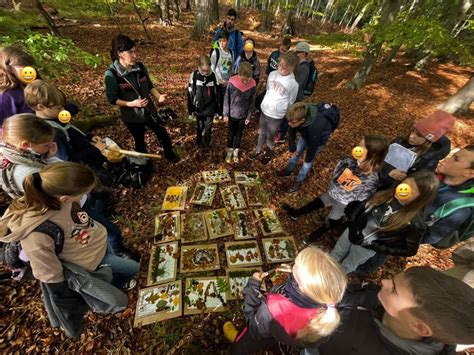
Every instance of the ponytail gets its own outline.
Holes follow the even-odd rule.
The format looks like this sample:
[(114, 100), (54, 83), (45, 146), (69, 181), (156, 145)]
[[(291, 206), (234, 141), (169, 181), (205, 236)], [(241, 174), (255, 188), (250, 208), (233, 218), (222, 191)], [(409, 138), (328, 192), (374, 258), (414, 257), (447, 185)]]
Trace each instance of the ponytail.
[(340, 322), (340, 316), (338, 311), (335, 306), (331, 304), (330, 306), (323, 307), (311, 320), (307, 326), (299, 330), (297, 334), (296, 338), (304, 343), (314, 343), (319, 339), (323, 337), (329, 336), (338, 326)]
[(49, 210), (61, 210), (61, 205), (60, 196), (78, 196), (86, 193), (96, 185), (96, 178), (93, 172), (89, 168), (79, 164), (70, 162), (59, 162), (48, 165), (40, 171), (26, 177), (23, 182), (24, 196), (13, 201), (10, 207), (11, 212), (18, 215), (30, 211), (35, 211), (39, 214), (43, 214)]

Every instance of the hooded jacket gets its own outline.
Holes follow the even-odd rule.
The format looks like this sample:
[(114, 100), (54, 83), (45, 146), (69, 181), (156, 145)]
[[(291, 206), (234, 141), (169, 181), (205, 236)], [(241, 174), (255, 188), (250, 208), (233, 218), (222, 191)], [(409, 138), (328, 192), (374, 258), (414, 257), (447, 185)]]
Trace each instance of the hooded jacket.
[(268, 75), (273, 71), (277, 70), (278, 68), (279, 59), (281, 55), (280, 51), (278, 50), (276, 50), (272, 52), (267, 61), (266, 74)]
[(218, 28), (215, 33), (213, 43), (214, 43), (213, 48), (218, 48), (218, 39), (219, 33), (223, 30), (227, 30), (229, 33), (229, 39), (228, 46), (232, 54), (234, 62), (242, 51), (244, 43), (243, 42), (242, 32), (240, 32), (235, 26), (231, 31), (227, 28), (227, 24), (228, 23), (224, 22), (223, 26)]
[(259, 81), (260, 77), (260, 62), (255, 51), (252, 52), (252, 55), (248, 60), (245, 54), (244, 50), (240, 55), (235, 62), (234, 67), (234, 74), (238, 74), (239, 67), (242, 62), (247, 62), (252, 65), (252, 76), (255, 81), (256, 85), (258, 86)]
[(320, 355), (411, 355), (455, 355), (454, 346), (446, 345), (429, 338), (419, 341), (400, 338), (381, 322), (384, 310), (377, 297), (380, 287), (370, 284), (362, 288), (356, 287), (349, 287), (343, 300), (338, 307), (341, 318), (340, 325), (328, 339), (318, 347)]
[[(63, 268), (61, 260), (76, 264), (88, 271), (93, 271), (98, 267), (105, 254), (107, 245), (107, 232), (103, 226), (89, 217), (76, 203), (63, 203), (60, 211), (50, 210), (42, 214), (31, 211), (24, 212), (20, 215), (14, 214), (8, 209), (0, 220), (0, 241), (8, 243), (13, 242), (20, 242), (22, 249), (29, 261), (35, 278), (44, 283), (58, 283), (64, 281)], [(64, 232), (64, 245), (61, 253), (56, 256), (54, 241), (49, 235), (33, 231), (36, 227), (46, 220), (50, 220), (59, 226)]]
[[(107, 99), (111, 105), (115, 105), (118, 99), (126, 101), (132, 101), (139, 98), (149, 98), (150, 90), (154, 87), (147, 70), (145, 66), (139, 62), (132, 66), (131, 70), (127, 71), (116, 59), (108, 68), (105, 73), (105, 83)], [(148, 99), (148, 104), (146, 108), (128, 107), (120, 107), (121, 115), (122, 120), (126, 123), (144, 123), (148, 121), (151, 115), (156, 115), (157, 112), (152, 100)]]
[(251, 116), (255, 109), (256, 84), (254, 80), (251, 78), (248, 84), (244, 84), (238, 76), (233, 76), (229, 81), (226, 90), (223, 105), (223, 117), (231, 117), (235, 119), (250, 119)]
[(209, 75), (204, 75), (199, 72), (199, 70), (195, 70), (189, 77), (188, 86), (188, 95), (189, 100), (188, 105), (188, 109), (191, 114), (195, 112), (199, 115), (209, 117), (215, 115), (217, 108), (217, 80), (215, 75), (212, 71)]
[[(406, 174), (410, 174), (419, 171), (426, 170), (435, 171), (439, 161), (445, 158), (449, 154), (451, 147), (451, 142), (446, 136), (442, 136), (437, 142), (433, 143), (428, 151), (420, 156), (417, 156), (416, 160)], [(387, 174), (394, 169), (394, 167), (384, 162), (382, 169), (379, 174), (380, 179), (379, 186), (379, 190), (387, 188), (396, 182)], [(397, 143), (408, 149), (414, 149), (415, 147), (406, 142), (404, 138), (398, 137), (390, 143)]]

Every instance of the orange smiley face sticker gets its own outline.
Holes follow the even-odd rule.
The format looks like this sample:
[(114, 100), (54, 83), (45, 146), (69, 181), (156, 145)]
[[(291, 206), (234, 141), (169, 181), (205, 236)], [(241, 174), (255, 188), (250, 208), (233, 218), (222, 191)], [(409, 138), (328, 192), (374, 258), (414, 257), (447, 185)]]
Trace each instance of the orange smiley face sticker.
[(357, 146), (353, 148), (352, 152), (352, 156), (357, 160), (363, 157), (365, 153), (365, 149), (364, 148), (360, 146)]
[(20, 71), (20, 78), (23, 83), (28, 84), (32, 82), (36, 79), (37, 75), (36, 71), (33, 67), (27, 66)]
[(412, 195), (411, 188), (408, 184), (404, 183), (400, 184), (396, 187), (395, 195), (398, 199), (403, 200), (409, 199), (411, 196)]
[(71, 116), (70, 112), (66, 110), (61, 110), (58, 115), (58, 119), (61, 123), (65, 123), (65, 124), (70, 122), (71, 118)]

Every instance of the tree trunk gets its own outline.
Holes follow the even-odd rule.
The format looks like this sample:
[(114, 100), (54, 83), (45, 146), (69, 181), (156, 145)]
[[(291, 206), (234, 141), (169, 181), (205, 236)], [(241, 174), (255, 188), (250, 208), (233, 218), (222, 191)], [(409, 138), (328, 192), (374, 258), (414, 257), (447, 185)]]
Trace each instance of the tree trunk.
[(329, 13), (334, 3), (334, 0), (328, 0), (327, 4), (325, 8), (324, 15), (322, 22), (322, 25), (324, 25), (328, 18)]
[(175, 10), (174, 17), (176, 21), (179, 21), (180, 11), (179, 4), (179, 0), (174, 0), (174, 6)]
[(339, 23), (339, 26), (343, 26), (342, 25), (348, 14), (350, 9), (351, 9), (351, 5), (349, 4), (346, 9)]
[(363, 17), (369, 6), (368, 2), (363, 8), (352, 24), (350, 28), (350, 32), (352, 33), (356, 28), (358, 24)]
[(44, 8), (42, 5), (40, 0), (35, 0), (35, 5), (37, 9), (45, 20), (47, 24), (48, 27), (53, 35), (58, 36), (56, 37), (61, 37), (61, 35), (53, 19), (52, 18)]
[(168, 25), (172, 25), (172, 21), (170, 9), (170, 0), (164, 0), (165, 10), (164, 12), (165, 22)]
[(191, 32), (191, 39), (199, 40), (208, 35), (208, 28), (210, 23), (209, 18), (210, 0), (196, 0), (196, 14), (197, 12), (195, 23), (193, 28)]
[(451, 113), (466, 114), (469, 110), (471, 104), (474, 100), (474, 76), (471, 76), (468, 82), (445, 102), (437, 107), (440, 109)]
[(135, 0), (132, 0), (132, 4), (138, 16), (140, 22), (144, 30), (145, 34), (146, 37), (148, 41), (152, 41), (150, 36), (147, 30), (145, 23), (147, 19), (145, 18), (144, 20), (135, 2)]
[[(360, 89), (364, 85), (368, 75), (376, 61), (379, 54), (381, 50), (383, 42), (377, 42), (375, 36), (373, 34), (370, 42), (365, 53), (364, 60), (362, 64), (354, 76), (352, 80), (348, 83), (347, 87), (354, 89)], [(383, 7), (381, 16), (379, 20), (379, 25), (387, 25), (394, 21), (397, 14), (400, 9), (400, 0), (386, 0)]]
[(122, 31), (123, 26), (119, 16), (117, 16), (116, 8), (111, 4), (109, 0), (106, 1), (110, 14), (110, 18), (116, 23), (120, 34)]
[(262, 23), (260, 27), (260, 31), (263, 32), (265, 32), (269, 30), (269, 11), (268, 7), (269, 3), (269, 0), (263, 0), (262, 5), (262, 9), (261, 13)]
[(293, 36), (296, 34), (294, 20), (294, 15), (295, 13), (293, 8), (292, 8), (287, 11), (286, 20), (283, 26), (282, 27), (282, 34), (286, 35)]
[(219, 4), (218, 0), (211, 0), (210, 19), (210, 23), (213, 23), (218, 21), (219, 19)]
[(186, 0), (186, 3), (184, 11), (189, 12), (192, 10), (191, 6), (191, 2), (190, 0)]
[(162, 0), (156, 0), (155, 5), (156, 10), (157, 14), (158, 17), (161, 23), (165, 23), (164, 20), (162, 6)]
[(384, 60), (382, 64), (385, 67), (389, 66), (392, 62), (394, 58), (395, 58), (401, 47), (401, 45), (397, 45), (393, 47), (392, 47), (390, 52), (386, 58)]
[(240, 0), (235, 0), (235, 7), (237, 12), (239, 12), (240, 6)]

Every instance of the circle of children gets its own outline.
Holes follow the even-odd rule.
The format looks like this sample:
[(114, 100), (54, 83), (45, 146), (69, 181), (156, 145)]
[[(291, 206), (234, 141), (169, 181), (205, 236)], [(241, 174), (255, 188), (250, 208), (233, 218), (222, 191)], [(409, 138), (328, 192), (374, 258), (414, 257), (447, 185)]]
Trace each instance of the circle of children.
[[(461, 279), (472, 282), (473, 243), (469, 242), (456, 252), (456, 262), (465, 263), (446, 273), (427, 266), (409, 268), (379, 286), (347, 287), (346, 274), (379, 267), (389, 255), (407, 257), (416, 255), (421, 242), (447, 248), (473, 235), (474, 145), (463, 147), (450, 157), (451, 143), (445, 135), (456, 120), (450, 113), (437, 111), (414, 123), (409, 134), (392, 140), (368, 133), (358, 142), (363, 154), (356, 159), (349, 155), (338, 162), (326, 192), (302, 207), (281, 206), (292, 219), (328, 206), (332, 209), (324, 224), (304, 239), (307, 246), (299, 253), (293, 266), (282, 266), (282, 271), (290, 274), (287, 282), (275, 292), (262, 293), (260, 286), (267, 273), (255, 273), (244, 290), (246, 329), (226, 333), (232, 342), (232, 354), (246, 354), (277, 345), (284, 353), (296, 348), (307, 353), (333, 354), (445, 354), (454, 352), (455, 344), (474, 344), (474, 290)], [(18, 48), (8, 47), (0, 52), (0, 116), (3, 131), (1, 146), (1, 186), (13, 200), (0, 221), (0, 239), (4, 244), (6, 262), (18, 279), (30, 267), (34, 277), (40, 281), (45, 307), (53, 326), (62, 326), (68, 336), (78, 337), (84, 313), (89, 309), (104, 313), (116, 312), (127, 307), (127, 290), (132, 289), (140, 266), (123, 247), (121, 231), (107, 217), (107, 189), (111, 184), (102, 151), (106, 148), (101, 138), (87, 136), (72, 124), (58, 121), (58, 113), (66, 107), (73, 115), (77, 109), (67, 102), (64, 94), (48, 82), (38, 79), (25, 86), (18, 73), (26, 66), (35, 66), (33, 59)], [(238, 162), (242, 133), (254, 114), (257, 100), (260, 111), (259, 135), (255, 150), (248, 156), (265, 164), (272, 160), (275, 141), (283, 140), (289, 128), (289, 149), (293, 154), (285, 169), (276, 173), (280, 176), (290, 176), (304, 152), (305, 158), (291, 191), (298, 191), (311, 168), (312, 162), (338, 124), (339, 112), (336, 105), (302, 103), (302, 99), (312, 93), (317, 75), (307, 42), (298, 42), (293, 52), (288, 38), (268, 57), (266, 89), (259, 101), (257, 95), (260, 67), (253, 38), (244, 39), (236, 27), (237, 12), (230, 9), (223, 26), (217, 30), (210, 56), (199, 56), (198, 69), (189, 77), (188, 98), (189, 115), (196, 117), (196, 143), (203, 149), (210, 147), (213, 119), (217, 114), (228, 124), (226, 162)], [(165, 158), (173, 164), (179, 160), (151, 97), (162, 103), (166, 98), (154, 86), (143, 63), (137, 62), (135, 43), (128, 37), (120, 35), (112, 40), (111, 63), (105, 74), (106, 97), (110, 103), (119, 107), (124, 124), (134, 138), (136, 151), (147, 153), (144, 135), (146, 128), (154, 132), (161, 143)], [(313, 245), (321, 235), (344, 221), (346, 227), (330, 254)], [(411, 187), (411, 196), (402, 198), (394, 193), (399, 182)]]

